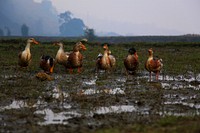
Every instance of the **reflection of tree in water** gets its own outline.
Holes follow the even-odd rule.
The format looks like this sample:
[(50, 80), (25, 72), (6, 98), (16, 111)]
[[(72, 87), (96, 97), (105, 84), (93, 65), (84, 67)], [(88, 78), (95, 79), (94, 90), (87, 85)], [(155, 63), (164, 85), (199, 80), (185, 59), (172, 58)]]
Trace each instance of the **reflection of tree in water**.
[(71, 12), (67, 11), (67, 12), (62, 13), (59, 15), (60, 19), (60, 23), (62, 23), (59, 28), (60, 30), (61, 37), (62, 36), (80, 36), (84, 35), (85, 24), (84, 23), (81, 19), (75, 18), (73, 18)]

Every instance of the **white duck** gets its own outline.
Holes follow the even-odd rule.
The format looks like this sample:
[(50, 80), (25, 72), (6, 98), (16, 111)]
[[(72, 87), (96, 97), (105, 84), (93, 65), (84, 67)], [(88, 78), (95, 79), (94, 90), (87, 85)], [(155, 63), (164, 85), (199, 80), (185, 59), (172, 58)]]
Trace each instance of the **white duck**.
[(109, 49), (107, 44), (105, 44), (103, 45), (104, 53), (103, 55), (101, 54), (98, 55), (96, 63), (96, 71), (98, 72), (99, 70), (103, 70), (107, 71), (105, 70), (110, 70), (114, 68), (116, 64), (116, 60), (114, 56), (112, 54), (111, 56), (111, 51)]
[(34, 38), (30, 38), (27, 40), (27, 44), (24, 51), (20, 52), (18, 56), (19, 57), (18, 60), (18, 65), (21, 67), (26, 67), (30, 64), (31, 60), (31, 55), (30, 48), (31, 44), (39, 44)]
[(53, 44), (56, 46), (59, 46), (59, 48), (56, 55), (55, 59), (55, 63), (56, 63), (66, 66), (67, 61), (69, 57), (69, 54), (72, 52), (64, 52), (64, 48), (63, 43), (59, 42)]

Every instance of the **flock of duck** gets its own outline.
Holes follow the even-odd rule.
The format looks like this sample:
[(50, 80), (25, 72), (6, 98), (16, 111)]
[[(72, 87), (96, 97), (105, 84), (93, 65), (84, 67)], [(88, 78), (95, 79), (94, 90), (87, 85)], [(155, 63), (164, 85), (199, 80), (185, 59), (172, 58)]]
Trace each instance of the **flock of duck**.
[[(73, 69), (78, 69), (78, 73), (81, 73), (82, 69), (82, 64), (83, 56), (81, 53), (82, 50), (86, 50), (86, 48), (85, 44), (87, 41), (87, 39), (82, 39), (82, 40), (76, 43), (73, 48), (73, 51), (69, 52), (65, 52), (64, 49), (62, 42), (54, 43), (55, 46), (59, 46), (55, 59), (48, 55), (45, 55), (41, 56), (40, 61), (40, 68), (44, 70), (45, 73), (49, 74), (53, 73), (54, 68), (57, 63), (64, 66), (71, 74), (73, 71)], [(104, 53), (103, 54), (99, 54), (96, 60), (96, 71), (99, 72), (99, 70), (103, 70), (107, 71), (114, 69), (116, 64), (116, 60), (114, 56), (111, 53), (107, 44), (105, 43), (103, 46)], [(152, 72), (156, 74), (156, 80), (158, 80), (159, 74), (163, 66), (162, 59), (156, 58), (153, 55), (153, 51), (151, 47), (148, 51), (149, 55), (149, 56), (145, 64), (145, 69), (149, 72), (150, 82), (151, 80), (151, 76)], [(126, 70), (126, 74), (134, 74), (138, 68), (139, 64), (137, 52), (134, 48), (130, 48), (128, 51), (128, 55), (125, 57), (124, 62), (124, 66)], [(30, 48), (31, 44), (39, 44), (34, 38), (30, 38), (27, 40), (27, 44), (24, 50), (25, 51), (20, 52), (19, 54), (18, 65), (21, 67), (28, 67), (31, 61), (31, 55)]]

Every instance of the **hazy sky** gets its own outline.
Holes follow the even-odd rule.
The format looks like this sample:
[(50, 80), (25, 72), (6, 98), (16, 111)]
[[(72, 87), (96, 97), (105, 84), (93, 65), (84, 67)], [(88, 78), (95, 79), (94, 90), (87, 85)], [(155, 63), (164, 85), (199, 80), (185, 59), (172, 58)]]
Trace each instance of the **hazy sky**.
[[(71, 11), (75, 17), (81, 18), (88, 27), (94, 28), (96, 32), (115, 32), (122, 35), (168, 35), (193, 34), (200, 34), (200, 0), (50, 0), (55, 7), (59, 13), (66, 11)], [(34, 0), (37, 1), (42, 1), (40, 0)]]

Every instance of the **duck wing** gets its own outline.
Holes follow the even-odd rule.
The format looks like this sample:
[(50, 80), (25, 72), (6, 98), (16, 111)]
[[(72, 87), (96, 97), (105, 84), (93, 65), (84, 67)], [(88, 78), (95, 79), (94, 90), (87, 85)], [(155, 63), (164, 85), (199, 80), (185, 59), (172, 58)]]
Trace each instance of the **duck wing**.
[(160, 71), (163, 65), (162, 62), (162, 60), (157, 58), (153, 58), (149, 63), (149, 67), (151, 71), (156, 72), (156, 71)]
[(114, 67), (116, 64), (116, 59), (113, 55), (109, 55), (110, 63), (111, 67)]

